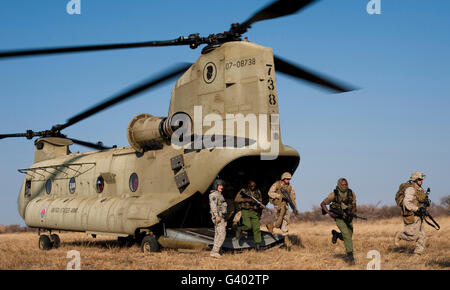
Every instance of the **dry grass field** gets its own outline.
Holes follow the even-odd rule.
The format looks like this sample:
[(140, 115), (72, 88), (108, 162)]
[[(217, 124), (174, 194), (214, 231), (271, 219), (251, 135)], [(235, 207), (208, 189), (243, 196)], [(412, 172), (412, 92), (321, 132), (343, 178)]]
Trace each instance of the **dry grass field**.
[(66, 257), (69, 250), (80, 251), (82, 270), (98, 269), (138, 269), (181, 270), (274, 270), (287, 269), (291, 270), (304, 269), (367, 269), (367, 265), (373, 258), (367, 258), (367, 253), (372, 250), (379, 251), (381, 258), (381, 269), (450, 269), (450, 217), (439, 217), (438, 221), (442, 230), (437, 231), (426, 225), (427, 238), (426, 251), (422, 256), (414, 256), (412, 252), (414, 248), (413, 243), (402, 242), (401, 247), (393, 247), (393, 236), (396, 231), (402, 229), (400, 218), (396, 218), (372, 221), (355, 221), (354, 242), (356, 265), (348, 266), (342, 259), (345, 252), (341, 240), (335, 246), (331, 242), (331, 230), (336, 227), (332, 220), (317, 222), (301, 222), (290, 226), (291, 238), (296, 244), (290, 252), (282, 248), (274, 248), (259, 253), (253, 250), (236, 253), (225, 253), (222, 259), (217, 260), (209, 257), (209, 251), (186, 251), (164, 249), (161, 253), (143, 254), (137, 245), (130, 247), (120, 247), (115, 239), (99, 236), (95, 239), (81, 233), (60, 233), (61, 247), (47, 251), (38, 250), (38, 235), (34, 233), (0, 234), (0, 269), (66, 269), (68, 263), (71, 259)]

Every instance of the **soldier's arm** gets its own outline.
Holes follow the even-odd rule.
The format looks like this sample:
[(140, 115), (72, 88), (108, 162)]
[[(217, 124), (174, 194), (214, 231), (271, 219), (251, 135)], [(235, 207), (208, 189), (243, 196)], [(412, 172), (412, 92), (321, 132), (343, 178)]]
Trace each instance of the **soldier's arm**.
[(262, 203), (263, 202), (262, 195), (262, 194), (260, 190), (256, 191), (258, 192), (257, 200), (261, 202)]
[(405, 196), (403, 202), (404, 207), (408, 210), (414, 212), (418, 210), (418, 207), (413, 204), (412, 201), (414, 200), (415, 196), (415, 191), (413, 187), (408, 187), (405, 191)]
[(297, 208), (296, 199), (296, 195), (293, 187), (291, 185), (291, 194), (290, 196), (293, 203), (295, 207), (296, 208)]
[(334, 192), (332, 192), (324, 199), (320, 205), (321, 205), (321, 208), (333, 218), (336, 218), (336, 215), (335, 215), (328, 210), (327, 205), (331, 203), (334, 199)]
[(241, 189), (237, 194), (235, 198), (235, 202), (237, 203), (241, 203), (245, 201), (241, 193), (241, 191), (244, 189)]
[(280, 193), (279, 195), (276, 191), (276, 184), (273, 184), (269, 190), (268, 194), (270, 198), (277, 199), (281, 198)]
[(356, 196), (354, 192), (352, 192), (353, 198), (352, 208), (351, 213), (354, 214), (357, 212), (356, 200)]
[(209, 198), (210, 202), (210, 206), (211, 210), (212, 218), (216, 218), (216, 217), (220, 216), (218, 211), (217, 204), (217, 198), (214, 194), (210, 194)]

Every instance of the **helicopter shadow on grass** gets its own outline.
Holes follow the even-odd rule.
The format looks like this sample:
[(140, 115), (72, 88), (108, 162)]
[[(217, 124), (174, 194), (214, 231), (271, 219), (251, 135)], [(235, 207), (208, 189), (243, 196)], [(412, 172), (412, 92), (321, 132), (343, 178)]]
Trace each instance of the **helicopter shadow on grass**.
[(426, 266), (436, 266), (442, 268), (450, 268), (450, 258), (446, 257), (441, 257), (443, 258), (436, 258), (431, 260), (426, 263)]
[(348, 256), (345, 254), (341, 254), (343, 253), (339, 254), (334, 254), (333, 257), (337, 259), (344, 259)]
[(413, 247), (405, 246), (393, 246), (395, 247), (390, 247), (386, 250), (388, 250), (388, 252), (397, 253), (403, 253), (410, 254), (410, 255), (414, 254), (414, 249)]
[(87, 248), (113, 249), (117, 249), (130, 248), (137, 244), (136, 242), (129, 241), (107, 240), (97, 240), (93, 241), (79, 240), (80, 241), (62, 242), (61, 241), (61, 246), (77, 246)]

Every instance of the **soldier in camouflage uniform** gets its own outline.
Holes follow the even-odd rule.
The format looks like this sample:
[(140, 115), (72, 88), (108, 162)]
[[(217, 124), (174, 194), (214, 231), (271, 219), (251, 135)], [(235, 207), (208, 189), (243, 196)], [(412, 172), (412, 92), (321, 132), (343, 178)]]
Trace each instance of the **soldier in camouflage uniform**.
[(246, 231), (252, 229), (253, 233), (255, 246), (255, 250), (259, 251), (261, 242), (262, 241), (260, 229), (260, 217), (262, 212), (262, 208), (254, 201), (250, 198), (246, 196), (241, 192), (244, 192), (253, 197), (262, 203), (262, 195), (259, 189), (256, 188), (256, 184), (252, 179), (248, 183), (248, 187), (241, 189), (238, 193), (235, 198), (235, 202), (238, 203), (241, 210), (242, 220), (243, 226), (237, 228), (235, 239), (240, 239), (242, 230)]
[(288, 227), (290, 215), (288, 202), (283, 198), (283, 194), (281, 193), (281, 189), (286, 190), (289, 194), (294, 205), (297, 209), (295, 198), (296, 198), (295, 192), (293, 188), (290, 183), (292, 176), (289, 172), (284, 172), (281, 177), (281, 180), (275, 182), (270, 188), (268, 193), (269, 197), (269, 201), (273, 204), (276, 211), (276, 215), (277, 219), (274, 223), (270, 223), (266, 225), (270, 233), (273, 233), (273, 228), (280, 228), (285, 239), (285, 246), (289, 251), (292, 245), (288, 237)]
[[(345, 248), (347, 255), (345, 261), (352, 265), (355, 264), (353, 253), (353, 241), (352, 243), (353, 227), (352, 218), (347, 216), (346, 213), (355, 214), (356, 212), (356, 195), (352, 190), (348, 188), (348, 181), (344, 178), (340, 178), (337, 183), (336, 189), (332, 192), (322, 201), (321, 206), (322, 210), (335, 220), (336, 224), (341, 232), (340, 233), (332, 229), (332, 243), (335, 244), (338, 238), (344, 242)], [(338, 216), (329, 211), (326, 206), (331, 203), (330, 208), (345, 212), (344, 216)]]
[(225, 239), (226, 235), (226, 223), (225, 216), (227, 212), (227, 204), (221, 192), (224, 187), (224, 182), (218, 178), (213, 184), (213, 188), (209, 194), (210, 210), (212, 221), (215, 227), (214, 245), (210, 253), (211, 256), (215, 258), (221, 258), (220, 250)]
[(414, 254), (421, 255), (425, 248), (425, 241), (426, 237), (422, 219), (419, 216), (420, 211), (424, 209), (423, 206), (426, 199), (426, 194), (422, 188), (423, 179), (425, 179), (426, 175), (420, 171), (416, 171), (411, 174), (410, 181), (411, 186), (408, 186), (405, 190), (405, 194), (402, 207), (402, 215), (404, 224), (404, 228), (403, 232), (397, 232), (394, 239), (395, 246), (399, 246), (399, 240), (414, 241), (416, 242)]

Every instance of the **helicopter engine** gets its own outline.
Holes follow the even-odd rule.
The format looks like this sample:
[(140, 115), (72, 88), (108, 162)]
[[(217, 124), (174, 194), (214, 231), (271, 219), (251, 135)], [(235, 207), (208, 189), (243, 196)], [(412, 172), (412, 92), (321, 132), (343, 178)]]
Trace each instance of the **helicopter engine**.
[(168, 117), (159, 117), (148, 114), (140, 114), (134, 117), (130, 122), (127, 129), (127, 137), (130, 145), (137, 151), (141, 153), (147, 150), (157, 149), (160, 148), (163, 142), (169, 143), (172, 136), (177, 129), (190, 129), (191, 121), (189, 115), (180, 112)]

